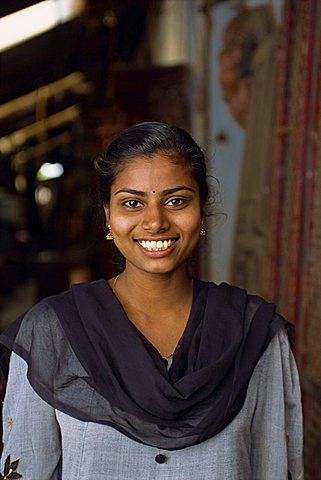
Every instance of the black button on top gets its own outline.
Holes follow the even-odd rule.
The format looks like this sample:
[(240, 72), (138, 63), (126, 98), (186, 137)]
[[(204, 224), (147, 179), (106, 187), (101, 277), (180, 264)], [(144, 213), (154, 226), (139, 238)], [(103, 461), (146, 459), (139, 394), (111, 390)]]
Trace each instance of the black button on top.
[(159, 464), (162, 464), (166, 462), (167, 458), (165, 455), (161, 454), (157, 454), (155, 457), (155, 461)]

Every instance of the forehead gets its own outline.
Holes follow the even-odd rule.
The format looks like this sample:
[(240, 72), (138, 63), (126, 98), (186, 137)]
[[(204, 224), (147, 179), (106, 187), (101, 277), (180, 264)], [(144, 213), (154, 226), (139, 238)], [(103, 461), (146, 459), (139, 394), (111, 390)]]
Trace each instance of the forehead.
[(189, 186), (197, 189), (198, 186), (188, 166), (184, 160), (176, 157), (172, 157), (159, 154), (155, 154), (149, 157), (134, 157), (125, 164), (117, 175), (111, 190), (121, 187), (126, 187), (144, 191), (152, 190), (159, 191), (179, 185)]

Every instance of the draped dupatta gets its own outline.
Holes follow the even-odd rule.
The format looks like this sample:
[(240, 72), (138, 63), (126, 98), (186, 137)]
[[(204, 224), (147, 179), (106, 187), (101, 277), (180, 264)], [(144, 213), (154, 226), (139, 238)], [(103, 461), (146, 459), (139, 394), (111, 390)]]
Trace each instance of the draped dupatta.
[(103, 279), (87, 284), (75, 285), (69, 291), (43, 300), (11, 326), (0, 338), (1, 342), (28, 362), (28, 378), (35, 391), (52, 406), (80, 420), (97, 422), (111, 426), (138, 442), (170, 450), (192, 446), (217, 434), (229, 424), (244, 405), (248, 383), (256, 365), (278, 328), (285, 327), (292, 336), (292, 326), (276, 313), (274, 306), (257, 297), (247, 295), (244, 290), (225, 284), (217, 285), (196, 280), (194, 284), (194, 297), (191, 313), (184, 333), (174, 353), (172, 367), (168, 370), (164, 360), (153, 346), (131, 323), (117, 298)]

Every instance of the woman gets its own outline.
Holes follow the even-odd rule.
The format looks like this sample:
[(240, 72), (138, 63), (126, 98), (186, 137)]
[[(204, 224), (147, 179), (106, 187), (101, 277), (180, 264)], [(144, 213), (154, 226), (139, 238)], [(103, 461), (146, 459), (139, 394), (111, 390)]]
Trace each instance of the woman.
[(108, 230), (107, 239), (112, 239), (125, 261), (124, 270), (115, 278), (75, 286), (69, 291), (42, 301), (14, 324), (1, 340), (12, 351), (4, 410), (4, 468), (31, 480), (148, 479), (238, 479), (288, 479), (288, 470), (294, 479), (302, 478), (300, 393), (297, 372), (289, 344), (291, 325), (275, 313), (274, 306), (235, 287), (203, 282), (188, 276), (188, 261), (204, 231), (202, 220), (208, 195), (204, 154), (186, 131), (156, 122), (136, 124), (122, 133), (96, 161), (102, 202)]

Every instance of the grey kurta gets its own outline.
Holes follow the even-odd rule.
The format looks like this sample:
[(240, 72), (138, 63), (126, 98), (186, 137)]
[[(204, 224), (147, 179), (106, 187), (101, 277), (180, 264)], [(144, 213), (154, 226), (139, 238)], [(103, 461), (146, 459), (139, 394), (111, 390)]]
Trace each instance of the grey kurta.
[[(286, 333), (281, 329), (273, 339), (257, 365), (250, 381), (245, 404), (235, 419), (218, 435), (198, 445), (175, 451), (166, 451), (140, 444), (108, 426), (78, 420), (56, 410), (45, 402), (34, 392), (26, 377), (27, 367), (25, 361), (13, 353), (11, 359), (9, 377), (3, 412), (4, 432), (4, 449), (1, 459), (1, 468), (9, 453), (12, 460), (21, 459), (17, 470), (27, 480), (165, 480), (169, 479), (182, 480), (288, 480), (288, 469), (294, 480), (303, 479), (302, 462), (302, 422), (299, 381), (296, 367)], [(163, 454), (164, 463), (157, 463), (155, 456)]]

